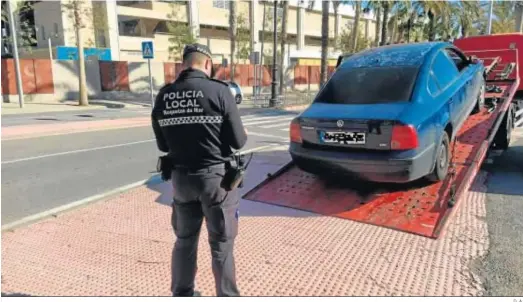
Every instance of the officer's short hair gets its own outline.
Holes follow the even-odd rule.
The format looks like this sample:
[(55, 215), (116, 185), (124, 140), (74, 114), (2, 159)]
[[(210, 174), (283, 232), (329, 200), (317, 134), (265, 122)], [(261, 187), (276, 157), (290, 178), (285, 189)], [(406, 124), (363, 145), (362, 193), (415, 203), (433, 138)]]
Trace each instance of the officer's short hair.
[(188, 54), (184, 57), (183, 62), (184, 64), (188, 65), (199, 64), (203, 64), (206, 60), (210, 59), (209, 57), (201, 53), (197, 52), (193, 52), (193, 53)]

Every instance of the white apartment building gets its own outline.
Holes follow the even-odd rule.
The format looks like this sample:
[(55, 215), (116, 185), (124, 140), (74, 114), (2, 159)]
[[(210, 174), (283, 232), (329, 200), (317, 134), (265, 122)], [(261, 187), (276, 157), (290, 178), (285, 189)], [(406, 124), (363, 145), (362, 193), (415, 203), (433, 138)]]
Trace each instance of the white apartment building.
[[(229, 1), (223, 0), (163, 1), (94, 1), (86, 0), (82, 16), (85, 26), (82, 30), (85, 46), (110, 49), (112, 60), (129, 61), (142, 61), (141, 52), (141, 42), (152, 40), (154, 44), (156, 61), (169, 61), (169, 46), (173, 43), (168, 40), (173, 35), (167, 30), (166, 22), (173, 21), (185, 23), (190, 26), (194, 35), (200, 43), (208, 45), (217, 59), (226, 58), (230, 60), (229, 21)], [(309, 8), (310, 1), (302, 0), (290, 0), (287, 20), (288, 46), (285, 56), (288, 57), (318, 60), (320, 56), (321, 44), (321, 1), (313, 1), (313, 6)], [(45, 57), (50, 43), (53, 50), (57, 46), (76, 46), (76, 36), (72, 14), (67, 8), (71, 0), (42, 1), (34, 5), (34, 16), (37, 33), (38, 49), (34, 52), (35, 56)], [(254, 0), (252, 1), (237, 1), (238, 12), (248, 23), (250, 31), (250, 45), (253, 50), (260, 51), (263, 25), (263, 11), (266, 6), (266, 19), (273, 15), (273, 1)], [(352, 25), (354, 13), (351, 5), (340, 5), (338, 16), (338, 29), (335, 29), (335, 15), (331, 4), (329, 23), (329, 34), (332, 39), (336, 30), (340, 32)], [(374, 40), (376, 22), (372, 14), (362, 14), (360, 32), (369, 39)], [(272, 46), (272, 23), (265, 28), (264, 53), (270, 53)], [(92, 26), (100, 23), (104, 26)]]

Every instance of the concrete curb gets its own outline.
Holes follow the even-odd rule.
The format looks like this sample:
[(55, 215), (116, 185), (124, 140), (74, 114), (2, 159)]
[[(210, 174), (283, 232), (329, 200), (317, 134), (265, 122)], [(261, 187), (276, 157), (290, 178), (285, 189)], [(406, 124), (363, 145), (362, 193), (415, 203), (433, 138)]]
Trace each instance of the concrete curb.
[(105, 200), (109, 197), (125, 192), (143, 185), (154, 185), (162, 182), (160, 175), (156, 175), (150, 178), (126, 185), (95, 195), (70, 203), (36, 214), (27, 216), (19, 220), (2, 226), (1, 230), (2, 232), (10, 231), (16, 228), (28, 225), (45, 219), (51, 216), (55, 217), (59, 214), (79, 208), (96, 202)]

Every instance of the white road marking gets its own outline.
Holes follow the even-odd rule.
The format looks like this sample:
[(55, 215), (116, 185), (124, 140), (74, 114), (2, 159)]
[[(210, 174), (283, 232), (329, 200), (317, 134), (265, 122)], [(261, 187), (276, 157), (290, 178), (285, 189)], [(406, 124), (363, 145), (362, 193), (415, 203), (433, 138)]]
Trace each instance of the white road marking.
[(269, 128), (274, 128), (283, 126), (287, 126), (291, 123), (287, 122), (285, 123), (280, 123), (269, 125), (260, 126), (260, 128), (268, 129)]
[(263, 124), (272, 123), (284, 121), (289, 121), (293, 119), (295, 117), (287, 117), (285, 118), (279, 118), (266, 121), (262, 121), (252, 122), (244, 123), (244, 126), (254, 125), (258, 125)]
[(243, 119), (242, 117), (242, 122), (251, 122), (255, 121), (270, 120), (280, 118), (285, 116), (280, 115), (278, 116), (265, 116), (253, 118)]
[(139, 144), (151, 142), (156, 141), (153, 139), (149, 139), (151, 140), (145, 140), (127, 143), (121, 144), (112, 145), (100, 147), (91, 148), (74, 150), (70, 151), (55, 153), (49, 154), (18, 159), (6, 161), (1, 162), (2, 166), (4, 164), (10, 164), (20, 162), (33, 160), (52, 157), (64, 155), (74, 154), (93, 151), (101, 150), (120, 147)]
[(286, 141), (287, 141), (290, 139), (286, 136), (281, 136), (268, 134), (255, 132), (249, 131), (248, 134), (249, 135), (264, 137), (275, 138), (280, 139)]
[(287, 127), (285, 128), (277, 129), (280, 131), (289, 131), (289, 128)]

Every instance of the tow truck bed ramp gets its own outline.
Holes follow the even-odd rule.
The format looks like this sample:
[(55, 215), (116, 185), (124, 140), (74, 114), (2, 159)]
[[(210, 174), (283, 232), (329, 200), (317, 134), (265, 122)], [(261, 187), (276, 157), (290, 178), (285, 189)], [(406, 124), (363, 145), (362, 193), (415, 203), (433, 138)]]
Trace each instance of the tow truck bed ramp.
[(436, 238), (440, 236), (456, 205), (463, 193), (467, 192), (483, 161), (519, 85), (519, 79), (516, 74), (512, 79), (498, 80), (495, 69), (499, 67), (500, 59), (489, 56), (483, 60), (489, 72), (487, 85), (497, 85), (501, 91), (496, 93), (486, 93), (486, 98), (498, 98), (497, 106), (491, 109), (485, 108), (481, 112), (470, 117), (462, 127), (453, 146), (453, 161), (454, 167), (444, 181), (429, 185), (424, 179), (410, 184), (374, 184), (363, 182), (356, 182), (340, 184), (328, 180), (324, 180), (303, 171), (290, 162), (246, 194), (244, 199), (307, 211), (323, 215), (333, 216), (390, 228), (432, 238)]

